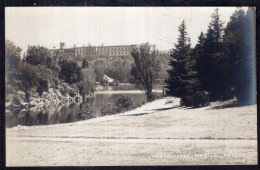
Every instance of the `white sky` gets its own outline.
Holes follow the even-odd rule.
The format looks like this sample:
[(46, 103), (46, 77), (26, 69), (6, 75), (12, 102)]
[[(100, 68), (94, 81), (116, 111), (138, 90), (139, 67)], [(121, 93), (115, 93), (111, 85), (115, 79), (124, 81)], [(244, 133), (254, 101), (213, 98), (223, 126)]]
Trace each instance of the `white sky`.
[[(72, 47), (74, 43), (78, 46), (88, 45), (89, 41), (92, 45), (99, 46), (102, 42), (105, 45), (121, 45), (138, 44), (148, 42), (155, 45), (162, 50), (168, 50), (174, 47), (173, 44), (176, 43), (179, 32), (178, 27), (184, 18), (187, 26), (187, 31), (190, 37), (193, 47), (196, 43), (199, 35), (201, 31), (206, 32), (209, 23), (211, 19), (210, 17), (216, 7), (7, 7), (5, 10), (5, 26), (6, 38), (12, 41), (24, 51), (27, 50), (28, 45), (41, 45), (48, 48), (59, 47), (59, 42), (66, 42), (66, 47)], [(219, 7), (219, 11), (221, 15), (221, 20), (227, 23), (231, 14), (235, 11), (236, 7)]]

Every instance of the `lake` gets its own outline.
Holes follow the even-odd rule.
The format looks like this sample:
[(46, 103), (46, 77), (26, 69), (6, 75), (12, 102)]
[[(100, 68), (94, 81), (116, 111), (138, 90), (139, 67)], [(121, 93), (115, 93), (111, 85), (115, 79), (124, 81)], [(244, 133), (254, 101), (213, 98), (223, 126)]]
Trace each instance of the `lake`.
[[(146, 97), (140, 90), (136, 90), (134, 86), (114, 86), (108, 88), (111, 90), (97, 91), (95, 93), (95, 97), (91, 99), (86, 99), (84, 102), (80, 103), (62, 104), (37, 107), (33, 107), (28, 109), (16, 109), (11, 111), (6, 109), (6, 127), (13, 127), (19, 125), (29, 126), (36, 125), (44, 125), (64, 123), (73, 122), (81, 120), (78, 116), (81, 108), (87, 105), (93, 112), (89, 118), (92, 118), (101, 116), (100, 112), (101, 108), (108, 104), (113, 104), (123, 95), (130, 95), (136, 103), (141, 103), (146, 102)], [(160, 90), (160, 86), (156, 86), (153, 92), (161, 94), (163, 90)]]

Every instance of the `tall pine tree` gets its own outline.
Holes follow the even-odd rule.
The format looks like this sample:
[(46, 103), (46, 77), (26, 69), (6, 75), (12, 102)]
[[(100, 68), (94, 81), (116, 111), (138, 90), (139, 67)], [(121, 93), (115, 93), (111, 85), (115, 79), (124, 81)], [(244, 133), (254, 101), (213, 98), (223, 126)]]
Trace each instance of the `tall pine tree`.
[(197, 74), (194, 70), (195, 62), (194, 58), (192, 56), (192, 50), (190, 42), (190, 40), (187, 35), (185, 22), (183, 21), (179, 27), (178, 28), (180, 33), (178, 39), (177, 44), (176, 42), (175, 47), (171, 52), (171, 59), (170, 63), (169, 63), (172, 68), (171, 70), (168, 70), (169, 75), (169, 79), (167, 81), (166, 79), (167, 87), (168, 89), (167, 94), (172, 96), (179, 97), (182, 99), (187, 96), (189, 95), (193, 95), (198, 89), (199, 83), (197, 77), (196, 79), (196, 74)]
[(200, 52), (199, 57), (199, 69), (198, 67), (199, 76), (203, 84), (202, 89), (211, 92), (211, 100), (225, 99), (226, 95), (226, 91), (229, 89), (226, 89), (227, 79), (227, 72), (228, 68), (227, 57), (223, 47), (223, 23), (220, 18), (218, 7), (214, 12), (211, 17), (212, 19), (208, 27), (207, 33), (205, 38), (203, 42), (203, 52)]
[(242, 9), (236, 10), (230, 18), (230, 19), (225, 30), (224, 42), (225, 42), (227, 49), (227, 54), (229, 57), (230, 73), (229, 80), (229, 86), (234, 88), (235, 93), (240, 105), (244, 105), (251, 104), (255, 103), (255, 92), (256, 88), (255, 71), (255, 51), (254, 28), (255, 28), (253, 19), (254, 17), (254, 9), (250, 8), (246, 12)]

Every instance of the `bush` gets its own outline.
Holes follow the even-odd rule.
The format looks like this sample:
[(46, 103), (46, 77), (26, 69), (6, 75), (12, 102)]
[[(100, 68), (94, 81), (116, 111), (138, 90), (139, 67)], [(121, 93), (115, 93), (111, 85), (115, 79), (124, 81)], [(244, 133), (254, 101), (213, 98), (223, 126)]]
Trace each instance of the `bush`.
[(152, 93), (152, 101), (163, 97), (161, 93)]
[(206, 92), (199, 91), (195, 93), (196, 94), (186, 96), (182, 98), (181, 99), (181, 105), (188, 107), (202, 107), (206, 106), (210, 104), (210, 98), (208, 93)]
[(61, 70), (59, 75), (61, 79), (66, 80), (64, 81), (70, 84), (72, 84), (80, 81), (82, 77), (81, 68), (79, 67), (78, 66), (76, 62), (72, 61), (63, 60), (61, 63)]
[(108, 105), (104, 105), (101, 109), (101, 114), (102, 116), (106, 115), (110, 115), (118, 113), (118, 109), (115, 105), (111, 104), (106, 104)]
[(93, 113), (93, 109), (92, 111), (91, 109), (88, 105), (80, 104), (80, 107), (77, 114), (76, 115), (76, 119), (79, 120), (84, 120), (88, 119), (93, 118), (95, 117)]
[(210, 98), (208, 93), (206, 92), (199, 91), (197, 92), (193, 95), (193, 106), (196, 107), (202, 107), (206, 106), (210, 104)]
[(118, 112), (126, 111), (134, 108), (134, 102), (132, 97), (127, 95), (123, 95), (125, 96), (121, 96), (115, 104), (117, 107)]
[(70, 97), (72, 97), (72, 98), (76, 96), (76, 94), (74, 90), (72, 89), (70, 89), (69, 92)]
[(182, 97), (181, 100), (181, 105), (188, 107), (194, 106), (193, 105), (193, 96), (189, 95), (188, 96)]
[(43, 92), (48, 90), (48, 81), (46, 80), (39, 80), (38, 85), (39, 83), (37, 90), (38, 94), (41, 96)]
[(118, 113), (127, 111), (135, 108), (141, 105), (139, 104), (135, 104), (132, 96), (126, 95), (121, 96), (117, 101), (116, 101), (114, 105), (112, 104), (108, 104), (102, 107), (101, 110), (101, 114), (102, 116), (105, 115), (117, 114)]

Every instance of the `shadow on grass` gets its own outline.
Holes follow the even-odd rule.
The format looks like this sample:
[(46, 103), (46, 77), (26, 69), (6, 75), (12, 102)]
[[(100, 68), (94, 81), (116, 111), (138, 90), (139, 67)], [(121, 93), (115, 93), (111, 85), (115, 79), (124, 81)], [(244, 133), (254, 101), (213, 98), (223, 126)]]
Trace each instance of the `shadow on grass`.
[(150, 113), (138, 113), (136, 114), (123, 115), (119, 115), (122, 116), (139, 116), (148, 114)]
[(177, 108), (185, 108), (182, 106), (172, 106), (174, 107), (162, 108), (157, 109), (145, 110), (146, 111), (163, 111), (172, 109)]
[(239, 101), (233, 101), (230, 103), (226, 103), (218, 106), (214, 106), (208, 109), (208, 110), (212, 110), (213, 108), (213, 110), (218, 109), (222, 109), (236, 107), (240, 107), (239, 103), (237, 102)]

